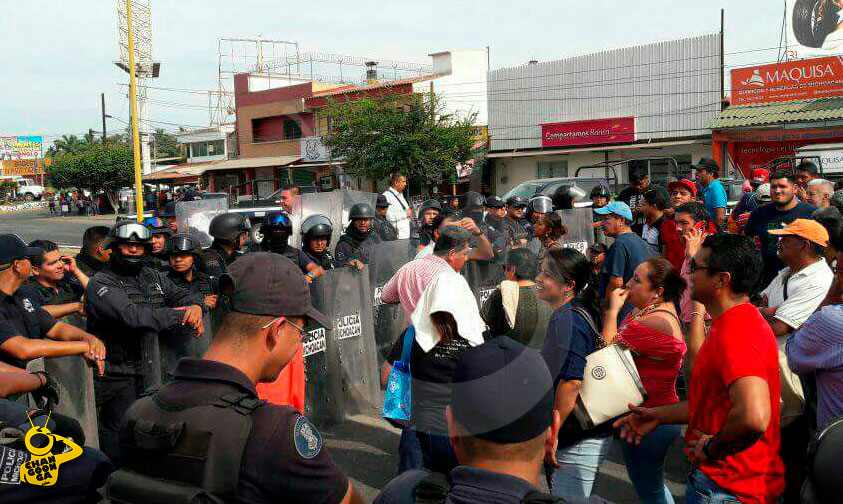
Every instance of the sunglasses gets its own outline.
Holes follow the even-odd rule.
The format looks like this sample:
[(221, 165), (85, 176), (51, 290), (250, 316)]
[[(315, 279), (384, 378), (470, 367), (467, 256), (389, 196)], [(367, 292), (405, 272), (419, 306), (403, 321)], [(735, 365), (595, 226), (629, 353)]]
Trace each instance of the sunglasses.
[(284, 316), (279, 316), (263, 326), (262, 325), (262, 329), (266, 329), (270, 327), (277, 322), (285, 322), (289, 324), (293, 327), (298, 330), (300, 337), (304, 337), (306, 333), (305, 328), (298, 325), (293, 322), (289, 319)]
[(694, 273), (698, 270), (706, 270), (714, 272), (723, 272), (724, 270), (717, 268), (708, 266), (704, 266), (698, 265), (694, 258), (690, 259), (689, 267), (690, 273)]

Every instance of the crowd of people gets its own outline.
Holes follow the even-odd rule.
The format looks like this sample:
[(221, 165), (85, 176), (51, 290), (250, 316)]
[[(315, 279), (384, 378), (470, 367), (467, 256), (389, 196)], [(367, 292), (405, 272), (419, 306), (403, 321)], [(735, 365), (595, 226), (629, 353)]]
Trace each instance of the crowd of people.
[[(307, 329), (332, 323), (311, 304), (309, 284), (336, 268), (364, 269), (378, 244), (403, 239), (415, 244), (415, 258), (400, 267), (380, 291), (380, 302), (400, 305), (407, 325), (395, 338), (378, 373), (387, 390), (395, 372), (409, 369), (412, 376), (411, 419), (401, 423), (397, 477), (384, 487), (375, 502), (605, 502), (592, 493), (612, 444), (620, 443), (627, 472), (640, 503), (674, 503), (664, 479), (669, 449), (680, 441), (690, 462), (685, 503), (800, 503), (807, 487), (823, 503), (840, 482), (816, 481), (808, 459), (810, 441), (843, 417), (843, 376), (840, 356), (843, 340), (843, 195), (807, 161), (788, 171), (755, 170), (731, 213), (716, 162), (705, 158), (695, 165), (697, 179), (673, 180), (664, 187), (651, 184), (647, 173), (630, 173), (630, 185), (614, 198), (605, 185), (590, 192), (594, 223), (586, 254), (566, 242), (576, 205), (586, 195), (576, 186), (561, 186), (551, 194), (503, 199), (471, 192), (443, 201), (429, 199), (414, 207), (405, 199), (406, 176), (395, 174), (373, 204), (357, 203), (348, 210), (348, 225), (333, 245), (334, 223), (327, 214), (307, 215), (296, 231), (291, 214), (300, 194), (293, 186), (283, 191), (280, 209), (267, 213), (261, 225), (261, 243), (250, 243), (250, 221), (235, 213), (219, 214), (209, 223), (210, 247), (203, 249), (197, 236), (179, 229), (173, 205), (164, 205), (156, 217), (88, 228), (79, 255), (69, 256), (46, 238), (26, 244), (17, 235), (0, 235), (0, 424), (1, 449), (23, 454), (27, 419), (65, 440), (53, 449), (83, 447), (69, 478), (48, 489), (0, 484), (0, 500), (12, 502), (70, 496), (67, 500), (96, 501), (103, 485), (114, 502), (133, 503), (175, 495), (204, 495), (222, 502), (363, 502), (361, 497), (328, 453), (318, 429), (297, 409), (259, 399), (259, 385), (274, 381), (298, 352)], [(94, 371), (99, 450), (86, 446), (84, 432), (74, 419), (51, 412), (62, 387), (49, 372), (26, 373), (26, 362), (41, 358), (82, 358)], [(609, 347), (628, 350), (642, 399), (620, 415), (596, 424), (587, 420), (586, 396), (603, 377), (589, 362)], [(470, 262), (499, 270), (499, 284), (481, 303), (463, 273)], [(301, 249), (290, 245), (295, 231), (301, 236)]]

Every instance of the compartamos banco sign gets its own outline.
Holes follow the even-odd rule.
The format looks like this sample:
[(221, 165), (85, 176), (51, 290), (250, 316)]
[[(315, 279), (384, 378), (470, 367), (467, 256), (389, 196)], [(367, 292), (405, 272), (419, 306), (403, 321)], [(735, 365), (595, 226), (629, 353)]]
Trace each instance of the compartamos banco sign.
[(801, 60), (758, 66), (734, 69), (731, 73), (732, 94), (731, 99), (732, 105), (745, 105), (838, 97), (843, 96), (843, 58), (836, 56)]
[(601, 119), (574, 121), (542, 124), (542, 147), (584, 146), (588, 145), (607, 144), (630, 143), (635, 141), (635, 117), (621, 117)]

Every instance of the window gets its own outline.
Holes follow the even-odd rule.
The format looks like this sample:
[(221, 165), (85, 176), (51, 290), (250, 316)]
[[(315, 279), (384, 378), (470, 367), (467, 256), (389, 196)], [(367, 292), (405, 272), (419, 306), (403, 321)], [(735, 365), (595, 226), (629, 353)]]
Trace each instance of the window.
[(197, 143), (191, 144), (191, 157), (203, 157), (208, 155), (208, 151), (207, 144), (203, 142), (204, 143)]
[(563, 177), (568, 177), (568, 165), (567, 161), (557, 161), (555, 162), (538, 162), (537, 167), (536, 176), (540, 179), (544, 178)]
[(224, 146), (224, 140), (213, 141), (208, 143), (208, 149), (207, 147), (208, 155), (214, 155), (212, 156), (224, 155), (225, 151)]
[(289, 120), (285, 119), (283, 122), (284, 139), (298, 139), (302, 137), (302, 133), (301, 128), (298, 122), (294, 120)]

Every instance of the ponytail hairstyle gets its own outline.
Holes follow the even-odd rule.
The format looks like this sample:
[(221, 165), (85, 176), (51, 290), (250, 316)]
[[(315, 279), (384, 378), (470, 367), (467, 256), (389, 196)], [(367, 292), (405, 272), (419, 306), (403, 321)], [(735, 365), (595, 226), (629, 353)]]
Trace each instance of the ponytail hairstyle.
[(544, 219), (547, 226), (550, 230), (548, 234), (543, 238), (551, 240), (559, 240), (560, 238), (568, 233), (568, 228), (563, 223), (561, 215), (555, 211), (550, 213), (544, 214), (539, 219)]
[(647, 278), (651, 285), (655, 289), (660, 287), (664, 290), (662, 297), (664, 302), (671, 302), (676, 303), (680, 301), (687, 287), (687, 282), (680, 276), (680, 272), (667, 260), (661, 257), (653, 257), (646, 260), (645, 262), (649, 267)]
[(549, 249), (545, 258), (546, 267), (545, 272), (553, 279), (563, 284), (574, 282), (574, 300), (583, 305), (595, 321), (599, 320), (599, 307), (597, 301), (597, 292), (595, 287), (589, 284), (592, 268), (588, 259), (580, 252), (572, 248)]
[(451, 313), (444, 311), (438, 311), (430, 314), (430, 318), (433, 325), (442, 342), (447, 345), (453, 342), (456, 338), (460, 337), (457, 324), (455, 319)]

